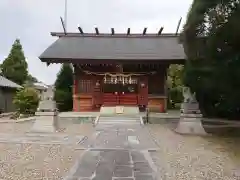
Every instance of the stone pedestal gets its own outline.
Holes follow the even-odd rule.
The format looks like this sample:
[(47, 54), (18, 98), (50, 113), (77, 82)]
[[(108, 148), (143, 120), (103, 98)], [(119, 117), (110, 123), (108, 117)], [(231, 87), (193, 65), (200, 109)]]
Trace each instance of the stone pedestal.
[(56, 132), (58, 128), (58, 112), (57, 111), (53, 112), (35, 112), (36, 118), (35, 122), (32, 128), (32, 131), (36, 132), (40, 132), (51, 133)]
[(201, 112), (199, 108), (199, 105), (196, 99), (195, 98), (191, 98), (189, 99), (185, 99), (185, 100), (181, 105), (181, 113), (177, 128), (174, 130), (178, 133), (183, 134), (202, 135), (207, 135), (207, 134), (202, 125), (202, 116)]
[(174, 130), (178, 133), (183, 134), (202, 135), (207, 135), (207, 134), (202, 125), (202, 116), (201, 112), (199, 108), (199, 105), (196, 99), (195, 95), (196, 94), (191, 92), (190, 88), (186, 87), (183, 88), (183, 93), (184, 101), (181, 105), (181, 113), (179, 122), (177, 128)]
[(54, 131), (55, 133), (58, 128), (58, 112), (56, 108), (56, 104), (54, 100), (53, 102), (53, 89), (49, 88), (46, 92), (44, 92), (42, 96), (42, 100), (39, 102), (39, 106), (37, 112), (35, 113), (36, 119), (34, 124), (32, 128), (32, 131), (37, 132), (53, 133)]
[(183, 134), (202, 135), (207, 135), (207, 134), (204, 129), (201, 122), (202, 118), (202, 114), (196, 114), (190, 113), (192, 114), (186, 114), (182, 113), (180, 116), (180, 120), (176, 129), (174, 130), (178, 133)]
[(198, 102), (185, 102), (181, 104), (181, 114), (201, 114), (199, 107), (199, 106)]

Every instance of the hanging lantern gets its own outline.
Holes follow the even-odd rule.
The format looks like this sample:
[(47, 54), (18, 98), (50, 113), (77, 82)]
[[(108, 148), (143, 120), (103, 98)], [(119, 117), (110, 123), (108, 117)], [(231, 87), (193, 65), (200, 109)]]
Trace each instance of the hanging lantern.
[(129, 84), (132, 84), (132, 80), (130, 75), (129, 82)]

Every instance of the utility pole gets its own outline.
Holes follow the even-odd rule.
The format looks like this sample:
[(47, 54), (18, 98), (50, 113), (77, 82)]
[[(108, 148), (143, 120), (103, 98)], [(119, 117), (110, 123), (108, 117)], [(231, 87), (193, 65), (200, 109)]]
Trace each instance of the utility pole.
[(69, 0), (65, 0), (65, 9), (64, 22), (65, 28), (67, 32), (67, 7), (68, 9), (67, 4), (68, 6), (67, 1)]

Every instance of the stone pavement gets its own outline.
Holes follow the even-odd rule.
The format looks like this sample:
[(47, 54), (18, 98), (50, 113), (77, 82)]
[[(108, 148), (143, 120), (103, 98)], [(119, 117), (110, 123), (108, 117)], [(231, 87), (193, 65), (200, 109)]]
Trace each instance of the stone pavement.
[(154, 172), (154, 165), (150, 162), (147, 151), (134, 151), (113, 149), (111, 150), (90, 150), (85, 152), (82, 157), (75, 165), (72, 170), (71, 174), (65, 179), (72, 180), (152, 180), (156, 179)]
[(84, 150), (84, 153), (80, 157), (75, 160), (75, 164), (66, 175), (64, 179), (67, 180), (156, 180), (157, 169), (154, 164), (149, 152), (157, 149), (157, 146), (149, 134), (147, 128), (140, 124), (140, 118), (126, 117), (101, 117), (94, 130), (94, 133), (90, 137), (73, 134), (57, 133), (36, 133), (30, 132), (22, 134), (0, 133), (0, 143), (26, 144), (55, 145), (55, 144), (64, 145), (74, 148), (73, 150)]
[[(157, 175), (157, 169), (154, 164), (150, 156), (149, 151), (156, 149), (158, 147), (156, 145), (150, 137), (147, 129), (146, 129), (138, 123), (132, 123), (122, 124), (118, 122), (119, 118), (116, 118), (116, 123), (113, 123), (114, 117), (113, 116), (109, 124), (104, 121), (104, 124), (99, 123), (96, 127), (96, 131), (92, 138), (90, 138), (82, 144), (87, 149), (83, 155), (79, 158), (74, 166), (69, 173), (65, 180), (157, 180), (156, 173)], [(126, 116), (125, 120), (128, 118)]]
[(147, 129), (139, 124), (126, 124), (128, 125), (120, 124), (105, 124), (103, 125), (97, 125), (95, 129), (96, 131), (94, 135), (94, 137), (87, 139), (89, 140), (84, 143), (85, 148), (104, 149), (118, 149), (133, 150), (137, 149), (138, 150), (147, 150), (156, 149), (157, 147), (156, 145), (149, 135)]

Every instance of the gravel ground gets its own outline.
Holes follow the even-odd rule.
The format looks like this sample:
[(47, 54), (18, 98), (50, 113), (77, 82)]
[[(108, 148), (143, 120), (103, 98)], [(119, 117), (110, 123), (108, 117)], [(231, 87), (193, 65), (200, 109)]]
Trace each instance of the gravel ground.
[[(0, 180), (39, 180), (43, 179), (54, 180), (62, 179), (62, 177), (66, 176), (69, 170), (84, 150), (76, 150), (75, 147), (77, 145), (53, 145), (31, 144), (14, 144), (0, 143)], [(94, 129), (91, 123), (81, 124), (75, 124), (71, 122), (61, 122), (62, 133), (90, 136), (93, 133)], [(20, 123), (0, 123), (0, 133), (5, 133), (22, 134), (31, 130), (31, 128), (34, 122), (24, 122)]]
[(34, 122), (32, 121), (25, 121), (27, 122), (9, 123), (0, 123), (0, 133), (21, 133), (19, 134), (24, 133), (30, 131), (32, 126)]
[(177, 134), (171, 130), (165, 125), (148, 125), (151, 134), (154, 138), (160, 149), (156, 152), (152, 152), (153, 159), (156, 163), (159, 169), (159, 174), (163, 179), (170, 180), (230, 180), (240, 180), (240, 143), (239, 145), (240, 138), (230, 138), (208, 137), (188, 136), (184, 136)]
[(0, 144), (0, 179), (9, 180), (33, 180), (48, 179), (53, 180), (62, 179), (73, 165), (77, 158), (81, 155), (82, 151), (80, 150), (76, 150), (72, 147), (60, 145), (50, 145), (24, 144), (17, 144), (13, 145), (9, 144)]
[[(63, 120), (59, 121), (60, 129), (59, 127), (59, 132), (63, 133), (72, 134), (77, 134), (89, 136), (93, 133), (94, 129), (92, 123), (75, 123), (71, 121), (65, 120), (67, 121), (61, 121)], [(13, 133), (22, 134), (30, 131), (34, 123), (34, 121), (24, 121), (26, 122), (10, 123), (0, 123), (0, 133)]]
[(63, 122), (61, 126), (62, 130), (61, 132), (69, 134), (78, 134), (87, 136), (91, 136), (93, 133), (94, 132), (94, 128), (92, 124), (90, 123), (75, 124), (73, 123), (64, 123), (63, 125)]

